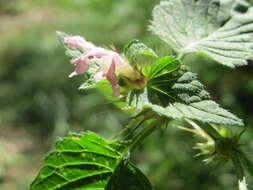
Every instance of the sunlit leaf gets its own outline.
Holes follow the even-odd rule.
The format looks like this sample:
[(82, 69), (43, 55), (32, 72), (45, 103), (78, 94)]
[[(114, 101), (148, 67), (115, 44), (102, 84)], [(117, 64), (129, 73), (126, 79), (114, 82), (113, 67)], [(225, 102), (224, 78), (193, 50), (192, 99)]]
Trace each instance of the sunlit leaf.
[[(139, 184), (150, 184), (148, 181), (140, 171), (130, 164), (124, 159), (128, 150), (127, 145), (114, 141), (109, 141), (102, 138), (96, 134), (91, 132), (88, 132), (81, 135), (75, 134), (70, 134), (68, 137), (58, 140), (56, 144), (56, 150), (48, 155), (45, 159), (44, 165), (37, 177), (32, 184), (30, 188), (32, 190), (100, 190), (104, 190), (108, 183), (110, 180), (111, 187), (106, 188), (108, 190), (115, 189), (114, 184), (121, 186), (125, 185), (122, 179), (123, 176), (134, 183), (129, 185), (129, 189), (133, 189), (136, 187), (141, 190), (150, 190)], [(125, 163), (123, 169), (121, 163)], [(123, 174), (120, 172), (126, 172)], [(120, 181), (117, 181), (118, 177)]]
[(156, 6), (153, 12), (153, 20), (150, 29), (180, 55), (183, 55), (187, 53), (195, 52), (206, 55), (211, 58), (220, 63), (230, 67), (233, 67), (247, 64), (247, 60), (253, 59), (253, 52), (252, 54), (253, 42), (252, 36), (253, 32), (253, 9), (248, 9), (246, 1), (240, 0), (242, 1), (230, 0), (226, 1), (220, 0), (165, 0), (160, 3), (160, 5)]

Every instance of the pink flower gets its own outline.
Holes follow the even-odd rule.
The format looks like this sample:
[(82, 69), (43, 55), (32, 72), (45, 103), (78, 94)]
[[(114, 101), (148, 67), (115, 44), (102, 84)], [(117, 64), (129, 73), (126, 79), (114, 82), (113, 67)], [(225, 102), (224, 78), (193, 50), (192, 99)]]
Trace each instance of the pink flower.
[(75, 71), (70, 74), (69, 77), (71, 77), (85, 73), (89, 68), (90, 63), (91, 64), (97, 64), (98, 68), (95, 74), (94, 75), (94, 80), (98, 82), (99, 81), (103, 79), (107, 79), (110, 83), (112, 86), (114, 96), (119, 96), (120, 94), (120, 89), (117, 78), (116, 73), (123, 71), (126, 67), (130, 67), (130, 65), (116, 52), (99, 47), (97, 47), (93, 44), (92, 43), (87, 41), (83, 38), (79, 36), (72, 36), (70, 37), (65, 37), (64, 40), (64, 45), (68, 47), (74, 48), (78, 48), (82, 51), (82, 55), (76, 59), (71, 62), (73, 63), (75, 67)]
[(70, 74), (69, 76), (71, 79), (71, 77), (85, 73), (89, 68), (88, 59), (85, 57), (82, 56), (72, 61), (72, 64), (76, 65), (75, 66), (75, 71)]
[(70, 37), (65, 37), (64, 40), (64, 45), (72, 48), (79, 48), (85, 51), (87, 51), (95, 47), (92, 43), (86, 41), (83, 37), (79, 36), (72, 36)]

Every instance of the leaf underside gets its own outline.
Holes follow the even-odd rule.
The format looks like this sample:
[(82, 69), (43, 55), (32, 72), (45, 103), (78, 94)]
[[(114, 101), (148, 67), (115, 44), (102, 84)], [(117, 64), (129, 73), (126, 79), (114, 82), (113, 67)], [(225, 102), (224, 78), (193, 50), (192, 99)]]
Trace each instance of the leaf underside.
[[(130, 106), (134, 107), (139, 110), (147, 109), (151, 109), (159, 115), (174, 119), (181, 119), (186, 118), (196, 120), (207, 123), (213, 123), (223, 125), (243, 125), (242, 120), (238, 118), (229, 112), (222, 108), (216, 103), (210, 99), (210, 95), (205, 89), (203, 85), (197, 80), (197, 75), (191, 72), (181, 70), (179, 71), (175, 71), (159, 78), (150, 81), (148, 87), (143, 90), (135, 90), (129, 93), (128, 100)], [(166, 84), (163, 82), (167, 80)]]
[(247, 60), (253, 59), (253, 55), (252, 51), (253, 45), (253, 10), (247, 7), (247, 3), (243, 0), (229, 0), (225, 1), (221, 0), (165, 0), (155, 7), (153, 13), (153, 20), (150, 29), (177, 52), (182, 55), (192, 52), (203, 54), (222, 64), (233, 68), (233, 67), (247, 64)]

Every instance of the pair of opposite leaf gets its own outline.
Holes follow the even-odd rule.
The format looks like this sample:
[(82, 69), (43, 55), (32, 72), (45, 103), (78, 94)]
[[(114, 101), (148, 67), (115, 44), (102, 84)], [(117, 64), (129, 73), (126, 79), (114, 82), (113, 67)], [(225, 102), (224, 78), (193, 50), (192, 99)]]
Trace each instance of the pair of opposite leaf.
[[(151, 24), (150, 29), (169, 45), (177, 53), (179, 58), (188, 53), (194, 52), (205, 55), (222, 64), (232, 67), (247, 64), (247, 60), (252, 59), (253, 57), (252, 49), (253, 45), (252, 37), (253, 23), (253, 13), (246, 1), (230, 0), (226, 1), (222, 0), (169, 0), (162, 2), (154, 8), (152, 26)], [(140, 53), (137, 43), (130, 43), (128, 49), (132, 49), (123, 56), (117, 52), (98, 47), (79, 36), (69, 36), (61, 34), (65, 46), (71, 51), (75, 50), (79, 52), (78, 57), (76, 53), (72, 62), (75, 66), (75, 70), (70, 76), (81, 74), (86, 72), (90, 73), (88, 82), (95, 83), (107, 78), (112, 86), (114, 95), (119, 97), (122, 79), (127, 78), (138, 89), (143, 88), (147, 85), (149, 78), (143, 73), (143, 69), (131, 63), (131, 57), (136, 53)], [(236, 125), (242, 125), (241, 121), (228, 112), (222, 109), (215, 103), (206, 99), (202, 101), (186, 103), (180, 100), (169, 105), (166, 109), (152, 105), (155, 110), (159, 109), (160, 113), (168, 113), (164, 115), (174, 118), (185, 118), (195, 119), (207, 122), (214, 122), (219, 124)], [(145, 47), (146, 51), (140, 52), (144, 55), (156, 56), (150, 48)], [(184, 97), (191, 99), (196, 98), (191, 96), (185, 92)], [(177, 80), (174, 80), (175, 84), (170, 90), (175, 90)], [(185, 81), (183, 85), (187, 86), (189, 81)], [(224, 117), (229, 117), (228, 121), (224, 121)], [(153, 65), (160, 61), (153, 61)], [(155, 88), (162, 93), (161, 89)], [(191, 94), (192, 89), (187, 92)], [(207, 106), (211, 109), (205, 110)], [(146, 65), (144, 67), (153, 67)], [(201, 98), (200, 94), (197, 98)]]

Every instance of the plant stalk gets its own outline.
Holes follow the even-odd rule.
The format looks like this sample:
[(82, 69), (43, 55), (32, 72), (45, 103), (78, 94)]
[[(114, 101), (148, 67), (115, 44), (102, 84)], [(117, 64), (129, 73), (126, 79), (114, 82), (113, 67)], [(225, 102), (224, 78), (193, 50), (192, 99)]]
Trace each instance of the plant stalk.
[[(156, 118), (150, 117), (150, 115), (146, 113), (147, 114), (143, 113), (144, 114), (141, 114), (132, 119), (128, 125), (122, 130), (116, 138), (116, 139), (127, 143), (128, 145), (128, 151), (132, 151), (139, 145), (140, 145), (143, 140), (147, 137), (154, 131), (162, 125), (165, 120), (164, 118)], [(149, 123), (144, 125), (144, 122)]]

